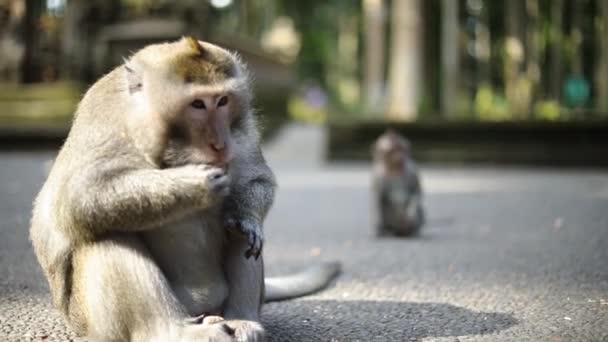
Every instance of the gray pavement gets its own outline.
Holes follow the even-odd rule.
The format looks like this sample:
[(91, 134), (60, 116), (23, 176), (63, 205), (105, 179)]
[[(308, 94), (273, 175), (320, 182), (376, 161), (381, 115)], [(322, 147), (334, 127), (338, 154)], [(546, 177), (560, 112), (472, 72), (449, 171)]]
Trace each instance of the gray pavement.
[[(313, 296), (265, 305), (263, 319), (272, 341), (608, 341), (608, 172), (573, 170), (422, 166), (429, 221), (421, 237), (414, 239), (375, 239), (371, 237), (369, 185), (369, 166), (364, 164), (325, 165), (321, 158), (323, 134), (318, 128), (293, 126), (286, 130), (266, 147), (267, 156), (279, 179), (280, 190), (266, 225), (267, 243), (264, 253), (269, 275), (292, 271), (318, 260), (339, 260), (343, 262), (343, 273), (328, 289)], [(21, 152), (0, 152), (0, 339), (60, 341), (74, 338), (50, 306), (46, 286), (27, 240), (27, 231), (32, 199), (44, 179), (45, 165), (53, 156), (52, 152)]]

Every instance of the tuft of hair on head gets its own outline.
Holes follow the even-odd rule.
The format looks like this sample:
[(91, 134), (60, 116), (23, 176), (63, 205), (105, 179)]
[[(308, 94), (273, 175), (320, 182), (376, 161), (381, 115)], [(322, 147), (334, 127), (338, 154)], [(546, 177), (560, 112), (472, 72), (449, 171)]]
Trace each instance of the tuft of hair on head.
[(206, 52), (204, 48), (199, 42), (197, 39), (191, 36), (184, 36), (183, 38), (182, 36), (182, 41), (187, 44), (187, 46), (191, 49), (194, 54), (199, 56), (203, 56)]

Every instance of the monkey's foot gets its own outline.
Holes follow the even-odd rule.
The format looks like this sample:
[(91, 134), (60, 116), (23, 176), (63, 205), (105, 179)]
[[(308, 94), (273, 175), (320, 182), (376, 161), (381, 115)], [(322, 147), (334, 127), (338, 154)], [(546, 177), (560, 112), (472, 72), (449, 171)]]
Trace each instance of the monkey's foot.
[(188, 324), (209, 324), (218, 322), (222, 320), (225, 320), (221, 316), (211, 313), (203, 313), (199, 315), (198, 316), (187, 319)]
[(234, 332), (235, 340), (241, 342), (260, 342), (264, 341), (265, 335), (265, 331), (261, 324), (257, 322), (253, 321), (241, 320), (229, 320), (222, 323), (228, 325)]
[(253, 219), (245, 219), (247, 218), (239, 219), (230, 217), (224, 220), (227, 228), (244, 236), (247, 238), (249, 248), (245, 251), (245, 256), (248, 260), (253, 255), (257, 261), (262, 251), (264, 242), (264, 238), (261, 224), (257, 223), (257, 221)]
[(192, 319), (192, 323), (196, 323), (201, 328), (197, 332), (202, 334), (211, 341), (250, 342), (260, 342), (264, 340), (265, 335), (265, 331), (260, 323), (254, 321), (238, 320), (224, 320), (224, 318), (220, 316), (204, 314)]
[(208, 316), (203, 320), (202, 324), (190, 325), (186, 326), (184, 331), (179, 341), (192, 341), (221, 342), (233, 342), (238, 340), (235, 334), (235, 329), (225, 323), (222, 317), (218, 316)]

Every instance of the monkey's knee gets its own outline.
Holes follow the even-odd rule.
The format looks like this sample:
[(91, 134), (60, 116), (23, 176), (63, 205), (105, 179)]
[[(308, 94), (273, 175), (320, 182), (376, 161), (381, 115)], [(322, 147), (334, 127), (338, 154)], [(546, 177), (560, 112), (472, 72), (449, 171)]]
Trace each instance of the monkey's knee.
[(73, 286), (69, 317), (71, 326), (80, 334), (84, 334), (103, 340), (128, 340), (138, 329), (149, 328), (155, 324), (161, 326), (165, 324), (169, 327), (177, 318), (175, 313), (180, 312), (162, 272), (157, 266), (138, 237), (130, 234), (120, 234), (79, 248), (74, 255)]

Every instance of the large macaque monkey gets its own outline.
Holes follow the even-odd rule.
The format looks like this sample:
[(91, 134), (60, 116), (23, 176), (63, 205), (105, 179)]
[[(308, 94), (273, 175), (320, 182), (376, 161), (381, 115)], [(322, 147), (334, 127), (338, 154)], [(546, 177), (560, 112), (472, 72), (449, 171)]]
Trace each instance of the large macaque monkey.
[(388, 130), (378, 138), (373, 147), (373, 181), (377, 220), (376, 225), (376, 235), (381, 236), (389, 235), (406, 236), (417, 234), (425, 221), (425, 215), (422, 203), (422, 191), (417, 166), (411, 157), (409, 141), (392, 130)]
[(245, 67), (236, 56), (216, 46), (189, 37), (176, 42), (147, 46), (92, 86), (80, 103), (70, 132), (35, 203), (31, 227), (31, 238), (37, 258), (49, 283), (54, 304), (65, 316), (73, 329), (95, 341), (256, 341), (264, 339), (264, 331), (259, 322), (260, 307), (264, 300), (282, 299), (311, 293), (326, 285), (338, 271), (338, 264), (322, 264), (293, 276), (264, 280), (261, 254), (263, 239), (262, 224), (274, 198), (275, 180), (260, 151), (257, 127), (250, 105), (251, 97), (249, 81)]

